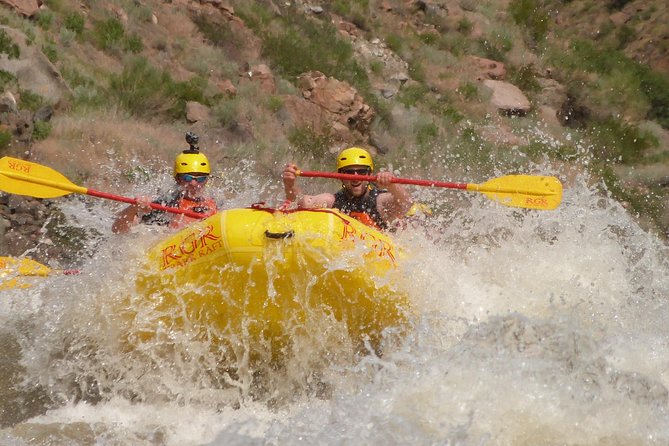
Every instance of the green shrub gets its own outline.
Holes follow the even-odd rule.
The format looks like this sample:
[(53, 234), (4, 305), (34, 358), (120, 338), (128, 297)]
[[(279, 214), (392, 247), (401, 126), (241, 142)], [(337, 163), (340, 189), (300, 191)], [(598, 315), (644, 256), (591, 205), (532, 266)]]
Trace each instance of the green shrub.
[(33, 139), (38, 141), (46, 139), (50, 135), (52, 131), (52, 126), (49, 122), (41, 121), (35, 121), (33, 130), (32, 135)]
[(652, 187), (649, 194), (647, 190), (639, 191), (625, 186), (618, 177), (611, 166), (604, 166), (599, 172), (608, 190), (615, 199), (623, 203), (627, 203), (633, 212), (649, 217), (652, 222), (657, 226), (662, 226), (662, 215), (663, 203), (661, 199), (662, 194), (658, 193), (652, 193)]
[(96, 42), (100, 48), (106, 51), (115, 50), (119, 50), (136, 54), (141, 52), (144, 48), (140, 35), (134, 34), (127, 37), (123, 24), (116, 18), (110, 18), (103, 21), (96, 22), (93, 33)]
[(34, 44), (36, 39), (36, 36), (34, 28), (30, 27), (32, 28), (23, 29), (27, 39), (26, 40), (26, 46), (30, 46)]
[(366, 97), (365, 100), (375, 112), (378, 119), (382, 122), (390, 126), (392, 125), (393, 121), (392, 110), (392, 106), (390, 102), (385, 100), (380, 96), (378, 96), (373, 94)]
[(424, 83), (426, 79), (425, 71), (421, 62), (420, 58), (414, 56), (409, 62), (408, 72), (412, 79), (416, 80), (418, 82)]
[(461, 130), (456, 143), (452, 147), (451, 152), (455, 155), (459, 165), (468, 166), (475, 169), (483, 174), (494, 170), (497, 161), (496, 157), (497, 153), (492, 143), (486, 141), (474, 127), (466, 127)]
[(608, 9), (612, 11), (616, 10), (620, 10), (628, 3), (633, 0), (607, 0), (606, 2)]
[(235, 11), (262, 41), (262, 54), (270, 63), (274, 73), (294, 83), (300, 75), (306, 72), (317, 70), (328, 76), (347, 82), (354, 87), (370, 106), (374, 108), (380, 118), (384, 120), (391, 120), (391, 114), (372, 89), (366, 71), (354, 58), (352, 45), (340, 36), (338, 29), (328, 21), (318, 21), (300, 14), (288, 13), (278, 16), (258, 2), (248, 2)]
[(217, 121), (225, 128), (230, 129), (237, 125), (238, 121), (239, 99), (237, 98), (230, 99), (224, 100), (214, 106), (212, 110), (212, 116)]
[(143, 51), (144, 47), (141, 37), (137, 34), (133, 34), (125, 40), (124, 49), (134, 54), (137, 54)]
[[(378, 98), (371, 88), (366, 71), (353, 56), (353, 49), (350, 43), (340, 37), (337, 28), (329, 22), (319, 22), (308, 18), (300, 14), (287, 14), (273, 17), (262, 5), (255, 4), (248, 9), (240, 8), (239, 14), (247, 25), (262, 39), (262, 55), (269, 60), (275, 73), (294, 82), (298, 76), (306, 72), (317, 70), (328, 76), (347, 82), (372, 106), (380, 105)], [(377, 110), (384, 119), (390, 119), (390, 114), (385, 112), (381, 105)]]
[(455, 90), (464, 98), (468, 101), (471, 101), (478, 98), (478, 89), (477, 85), (471, 82), (467, 82), (459, 87)]
[(617, 163), (628, 164), (637, 163), (643, 160), (647, 150), (658, 145), (657, 139), (651, 134), (641, 130), (635, 126), (627, 124), (620, 119), (608, 118), (596, 122), (589, 130), (589, 134), (597, 151), (598, 158), (603, 160), (608, 163)]
[(351, 13), (353, 5), (351, 1), (347, 0), (333, 0), (331, 7), (333, 12), (342, 16), (345, 16)]
[(371, 72), (378, 75), (382, 73), (385, 65), (382, 61), (374, 60), (370, 62), (369, 67)]
[(102, 106), (109, 103), (109, 96), (105, 91), (104, 87), (96, 83), (94, 79), (86, 76), (72, 67), (64, 65), (61, 72), (64, 78), (73, 91), (74, 95), (74, 102), (76, 106)]
[(196, 101), (207, 106), (212, 105), (205, 93), (207, 86), (207, 79), (197, 76), (196, 76), (184, 82), (171, 82), (170, 88), (177, 100), (177, 114), (180, 115), (182, 111), (185, 111), (185, 103), (189, 101)]
[(243, 5), (246, 6), (235, 10), (235, 12), (243, 21), (248, 27), (256, 31), (263, 29), (267, 29), (271, 23), (275, 18), (275, 13), (266, 6), (258, 2), (248, 2)]
[(333, 143), (333, 139), (327, 130), (320, 133), (315, 132), (311, 127), (293, 127), (288, 134), (288, 141), (298, 150), (303, 153), (311, 154), (316, 159), (322, 159), (329, 153), (329, 149)]
[(537, 73), (533, 65), (530, 64), (519, 67), (510, 67), (508, 72), (509, 76), (508, 78), (510, 82), (525, 92), (537, 92), (541, 90), (541, 86), (537, 80)]
[(368, 18), (370, 17), (369, 4), (369, 0), (335, 0), (331, 6), (333, 12), (341, 16), (346, 20), (352, 23), (361, 30), (369, 31), (370, 27), (368, 23)]
[(18, 59), (20, 56), (20, 48), (10, 37), (5, 30), (0, 30), (0, 54), (6, 54), (9, 59)]
[(541, 43), (544, 42), (548, 32), (549, 19), (549, 15), (540, 3), (544, 3), (539, 0), (512, 0), (508, 8), (510, 14), (516, 24), (523, 27), (527, 37), (527, 42), (530, 47), (535, 48)]
[(78, 13), (74, 12), (67, 15), (64, 20), (64, 28), (73, 32), (78, 35), (81, 35), (83, 32), (85, 23), (85, 19), (83, 15)]
[(355, 13), (362, 14), (369, 14), (369, 0), (334, 0), (332, 3), (332, 11), (346, 18), (350, 18), (350, 15)]
[(460, 34), (456, 34), (450, 33), (443, 36), (440, 42), (440, 49), (451, 52), (455, 56), (461, 56), (469, 51), (469, 42), (467, 38)]
[(453, 123), (459, 123), (464, 119), (464, 115), (452, 105), (447, 105), (442, 107), (440, 113), (444, 118)]
[(626, 24), (618, 29), (616, 33), (617, 45), (617, 49), (623, 50), (630, 42), (634, 41), (636, 36), (636, 32), (634, 28)]
[(358, 28), (364, 31), (370, 31), (371, 28), (368, 22), (367, 18), (370, 17), (366, 14), (360, 13), (354, 13), (350, 15), (349, 20)]
[(4, 149), (8, 148), (11, 142), (12, 136), (10, 132), (4, 130), (0, 130), (0, 150), (4, 150)]
[(518, 147), (518, 151), (527, 155), (532, 160), (536, 162), (541, 162), (547, 154), (552, 159), (564, 161), (575, 161), (578, 157), (578, 152), (576, 147), (572, 145), (554, 144), (547, 144), (543, 141), (534, 141)]
[(284, 18), (284, 30), (280, 32), (269, 33), (263, 31), (263, 54), (270, 59), (282, 75), (294, 79), (301, 74), (313, 70), (318, 70), (329, 76), (346, 81), (354, 85), (368, 82), (366, 71), (355, 61), (351, 44), (340, 38), (336, 29), (332, 24), (317, 25), (305, 19), (294, 18)]
[(210, 20), (210, 16), (205, 14), (197, 14), (192, 17), (192, 19), (199, 31), (203, 34), (205, 38), (211, 42), (215, 46), (225, 48), (243, 47), (244, 43), (238, 33), (234, 32), (227, 23), (221, 25)]
[(477, 51), (481, 57), (503, 62), (506, 61), (506, 55), (513, 47), (513, 43), (511, 39), (507, 37), (498, 36), (498, 39), (484, 38), (480, 38), (476, 40), (477, 46)]
[(77, 34), (74, 32), (64, 27), (61, 27), (59, 34), (59, 40), (62, 45), (66, 47), (69, 47), (73, 41), (77, 38)]
[(473, 23), (469, 20), (467, 18), (463, 18), (458, 21), (456, 30), (457, 29), (461, 34), (468, 36), (471, 32), (473, 28)]
[(49, 29), (53, 23), (54, 15), (51, 11), (47, 10), (40, 10), (37, 16), (37, 23), (39, 27), (45, 30)]
[(34, 112), (40, 108), (45, 102), (43, 97), (29, 90), (19, 89), (20, 98), (18, 103), (19, 109), (27, 109)]
[(438, 42), (439, 38), (440, 37), (438, 33), (433, 31), (427, 31), (429, 32), (424, 32), (418, 35), (421, 42), (427, 45), (434, 45)]
[(11, 85), (16, 84), (17, 80), (17, 78), (12, 74), (6, 71), (2, 70), (0, 70), (0, 88), (3, 92), (7, 90), (9, 85)]
[(420, 123), (416, 125), (414, 132), (417, 145), (424, 146), (431, 143), (435, 141), (439, 135), (439, 129), (437, 125), (432, 122), (426, 123)]
[[(649, 105), (647, 118), (655, 120), (665, 128), (669, 128), (669, 77), (629, 58), (619, 50), (608, 48), (603, 49), (595, 46), (592, 42), (578, 39), (572, 42), (569, 52), (556, 53), (551, 57), (551, 61), (572, 72), (583, 71), (595, 73), (608, 78), (619, 78), (626, 79), (625, 88), (628, 92), (629, 98), (625, 99), (619, 99), (619, 102), (638, 100), (633, 97), (637, 95), (644, 95)], [(639, 85), (639, 90), (630, 91), (630, 86)]]
[(168, 73), (162, 72), (154, 67), (144, 58), (140, 57), (127, 64), (119, 75), (113, 75), (110, 82), (110, 90), (112, 94), (121, 105), (132, 114), (140, 116), (152, 116), (156, 114), (163, 113), (173, 107), (176, 99), (171, 93), (172, 80)]
[(389, 49), (398, 54), (402, 53), (404, 42), (404, 38), (400, 35), (393, 33), (389, 33), (385, 38), (385, 42)]
[(168, 73), (155, 68), (144, 57), (138, 57), (129, 61), (125, 66), (123, 72), (118, 75), (112, 75), (110, 83), (110, 92), (120, 105), (134, 115), (145, 117), (153, 117), (157, 114), (162, 114), (176, 119), (184, 116), (186, 101), (196, 101), (209, 105), (203, 92), (206, 86), (206, 80), (197, 77), (185, 82), (175, 82)]
[(57, 48), (55, 44), (51, 42), (45, 43), (47, 44), (42, 45), (42, 53), (48, 58), (50, 62), (55, 63), (58, 61), (58, 57)]
[(570, 45), (571, 55), (571, 62), (570, 67), (573, 69), (583, 69), (587, 71), (602, 74), (606, 74), (617, 69), (624, 69), (631, 66), (630, 62), (624, 54), (614, 49), (605, 47), (596, 46), (593, 42), (581, 39), (576, 39)]
[(93, 31), (94, 37), (99, 47), (104, 50), (110, 50), (114, 48), (122, 47), (122, 43), (125, 36), (125, 31), (122, 23), (116, 18), (109, 18), (102, 21), (96, 22)]
[(401, 89), (397, 98), (398, 101), (408, 107), (414, 106), (423, 99), (428, 92), (427, 86), (417, 83), (412, 83), (405, 86)]
[(149, 5), (143, 4), (139, 1), (135, 1), (132, 9), (130, 9), (130, 14), (131, 12), (133, 18), (140, 22), (151, 23), (153, 16), (153, 8)]
[(44, 0), (43, 3), (52, 11), (62, 14), (62, 13), (64, 9), (63, 0)]
[(270, 95), (267, 99), (266, 104), (267, 108), (273, 112), (277, 112), (281, 109), (282, 109), (284, 104), (283, 100), (280, 96), (274, 95)]
[(649, 119), (655, 120), (666, 129), (669, 129), (669, 77), (661, 73), (653, 71), (648, 67), (641, 65), (637, 65), (637, 69), (640, 79), (641, 90), (646, 96), (650, 103), (650, 109), (647, 115)]

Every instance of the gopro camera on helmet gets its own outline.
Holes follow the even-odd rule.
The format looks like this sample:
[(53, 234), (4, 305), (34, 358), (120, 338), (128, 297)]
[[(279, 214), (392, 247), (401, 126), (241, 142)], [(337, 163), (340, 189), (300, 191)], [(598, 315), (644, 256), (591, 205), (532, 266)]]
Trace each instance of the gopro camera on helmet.
[(185, 137), (186, 141), (189, 145), (190, 146), (189, 151), (195, 152), (199, 152), (199, 148), (197, 145), (199, 141), (199, 136), (190, 131), (186, 133)]

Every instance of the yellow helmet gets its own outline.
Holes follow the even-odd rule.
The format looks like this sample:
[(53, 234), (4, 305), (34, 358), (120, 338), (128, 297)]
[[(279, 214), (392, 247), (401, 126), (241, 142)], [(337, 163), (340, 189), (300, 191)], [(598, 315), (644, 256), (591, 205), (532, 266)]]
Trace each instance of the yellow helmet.
[(209, 161), (205, 155), (196, 150), (189, 149), (184, 151), (177, 156), (175, 160), (174, 175), (188, 173), (197, 173), (210, 174), (211, 171)]
[(372, 158), (369, 152), (359, 147), (352, 147), (344, 150), (338, 155), (337, 162), (337, 170), (353, 165), (360, 165), (369, 167), (373, 172), (373, 163)]

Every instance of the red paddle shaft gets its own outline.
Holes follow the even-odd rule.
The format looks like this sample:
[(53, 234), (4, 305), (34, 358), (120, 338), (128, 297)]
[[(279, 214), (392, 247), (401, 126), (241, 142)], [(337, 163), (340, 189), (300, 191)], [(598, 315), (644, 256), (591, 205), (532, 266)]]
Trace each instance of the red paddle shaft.
[[(355, 180), (375, 182), (377, 178), (377, 175), (358, 175), (327, 172), (307, 171), (299, 171), (298, 175), (305, 177), (316, 177), (331, 178), (345, 180)], [(392, 179), (392, 183), (406, 184), (424, 186), (441, 187), (455, 189), (467, 190), (468, 183), (443, 182), (430, 180), (421, 180), (396, 177)]]
[[(107, 199), (138, 205), (138, 200), (131, 198), (107, 193), (88, 188), (85, 194), (92, 196)], [(164, 206), (157, 203), (149, 203), (149, 206), (153, 209), (178, 214), (182, 214), (192, 218), (202, 219), (204, 215), (186, 210)]]

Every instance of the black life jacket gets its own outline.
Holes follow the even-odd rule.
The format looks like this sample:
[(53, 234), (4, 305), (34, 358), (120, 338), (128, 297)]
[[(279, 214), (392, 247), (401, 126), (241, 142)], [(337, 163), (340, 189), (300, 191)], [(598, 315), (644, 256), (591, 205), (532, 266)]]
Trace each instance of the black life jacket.
[(377, 197), (382, 193), (386, 192), (370, 185), (367, 191), (362, 197), (351, 197), (344, 188), (334, 194), (335, 198), (333, 207), (346, 214), (350, 215), (366, 224), (371, 223), (381, 229), (387, 229), (388, 225), (383, 219), (377, 207)]

